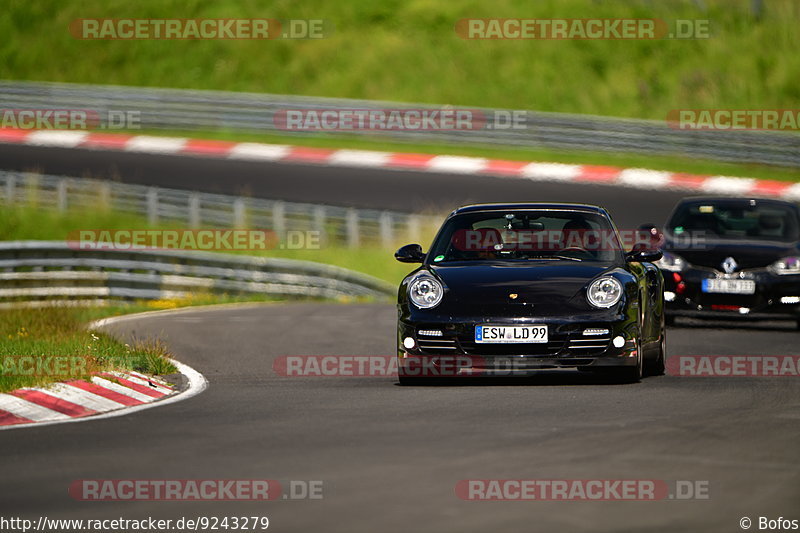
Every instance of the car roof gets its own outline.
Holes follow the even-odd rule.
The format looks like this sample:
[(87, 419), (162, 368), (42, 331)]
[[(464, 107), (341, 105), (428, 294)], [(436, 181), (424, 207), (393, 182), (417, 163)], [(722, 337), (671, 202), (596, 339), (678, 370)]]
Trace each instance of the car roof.
[(735, 205), (738, 204), (748, 203), (752, 201), (763, 204), (773, 204), (789, 206), (796, 208), (799, 206), (794, 202), (780, 199), (770, 198), (744, 197), (716, 196), (690, 196), (680, 200), (677, 205), (700, 203), (726, 203)]
[(586, 204), (570, 203), (486, 203), (482, 204), (473, 204), (460, 207), (453, 211), (451, 215), (454, 215), (473, 212), (498, 211), (527, 210), (552, 210), (567, 211), (602, 214), (601, 215), (607, 216), (606, 210), (598, 206)]

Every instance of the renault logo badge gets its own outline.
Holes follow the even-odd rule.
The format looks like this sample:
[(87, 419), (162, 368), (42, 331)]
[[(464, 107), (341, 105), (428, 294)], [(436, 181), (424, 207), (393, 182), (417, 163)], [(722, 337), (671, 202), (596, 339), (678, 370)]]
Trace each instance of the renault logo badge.
[(723, 261), (721, 265), (725, 273), (730, 274), (734, 272), (738, 266), (737, 262), (735, 261), (733, 257), (728, 257)]

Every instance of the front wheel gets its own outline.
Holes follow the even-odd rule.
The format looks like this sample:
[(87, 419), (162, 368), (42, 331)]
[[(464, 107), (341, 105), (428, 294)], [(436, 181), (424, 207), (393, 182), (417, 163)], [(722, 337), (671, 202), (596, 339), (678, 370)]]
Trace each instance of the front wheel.
[(643, 357), (642, 346), (640, 337), (637, 337), (636, 342), (636, 350), (637, 354), (636, 359), (636, 365), (631, 367), (624, 367), (618, 370), (618, 376), (621, 381), (627, 383), (635, 383), (640, 381), (643, 376)]

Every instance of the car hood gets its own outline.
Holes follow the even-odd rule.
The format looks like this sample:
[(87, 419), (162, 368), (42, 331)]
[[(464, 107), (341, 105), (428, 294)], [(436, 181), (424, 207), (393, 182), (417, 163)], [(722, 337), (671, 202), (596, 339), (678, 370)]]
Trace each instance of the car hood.
[(766, 267), (783, 257), (800, 255), (796, 243), (789, 243), (770, 241), (748, 240), (750, 241), (707, 240), (692, 247), (678, 247), (667, 241), (665, 249), (681, 256), (692, 265), (707, 267), (722, 271), (722, 264), (727, 258), (732, 257), (738, 265), (736, 270)]
[(447, 288), (447, 293), (440, 307), (449, 312), (491, 312), (506, 311), (521, 306), (535, 306), (536, 314), (559, 314), (572, 307), (587, 308), (582, 292), (591, 280), (617, 266), (607, 263), (579, 263), (568, 261), (531, 264), (504, 263), (433, 265), (429, 269), (443, 281)]

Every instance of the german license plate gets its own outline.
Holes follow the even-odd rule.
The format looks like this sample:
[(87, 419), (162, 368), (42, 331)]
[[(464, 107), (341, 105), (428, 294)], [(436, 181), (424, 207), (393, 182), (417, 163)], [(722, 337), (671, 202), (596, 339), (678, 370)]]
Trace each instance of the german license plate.
[(475, 343), (544, 343), (548, 343), (548, 327), (544, 325), (516, 326), (499, 326), (479, 325), (475, 327)]
[(716, 279), (711, 278), (702, 280), (702, 291), (708, 293), (744, 294), (754, 294), (756, 286), (756, 282), (752, 280), (732, 279)]

